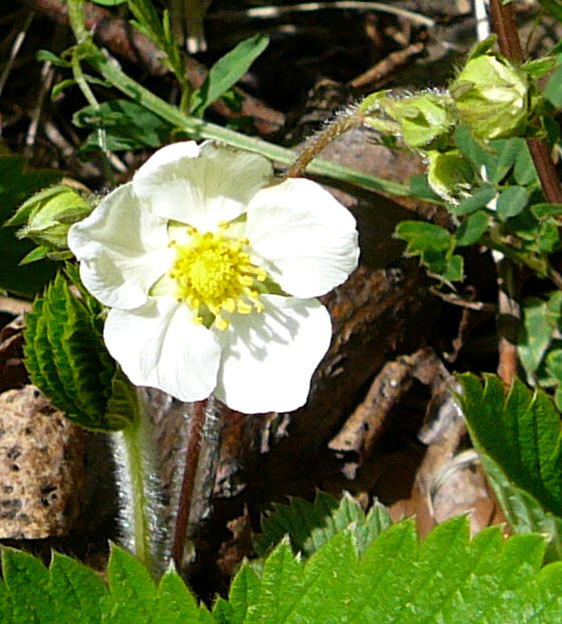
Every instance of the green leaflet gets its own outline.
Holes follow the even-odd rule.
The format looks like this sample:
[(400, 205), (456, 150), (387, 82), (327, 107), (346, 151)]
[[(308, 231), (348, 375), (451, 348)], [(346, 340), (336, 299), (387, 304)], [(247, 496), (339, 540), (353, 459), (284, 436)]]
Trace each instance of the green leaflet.
[(366, 547), (379, 533), (390, 525), (391, 521), (384, 507), (378, 501), (366, 515), (357, 502), (346, 493), (339, 502), (326, 493), (318, 492), (313, 503), (299, 498), (292, 499), (289, 505), (276, 505), (271, 513), (262, 519), (262, 533), (256, 537), (254, 544), (257, 553), (263, 556), (288, 534), (293, 550), (308, 557), (337, 533), (353, 524), (358, 549), (361, 554)]
[(104, 583), (98, 574), (86, 566), (68, 557), (55, 553), (48, 570), (39, 560), (26, 553), (8, 548), (3, 549), (2, 556), (4, 581), (0, 583), (0, 621), (4, 624), (76, 624), (97, 624), (102, 623), (121, 624), (149, 624), (211, 624), (214, 620), (205, 607), (199, 606), (177, 574), (170, 569), (156, 586), (141, 563), (132, 555), (117, 547), (112, 547), (108, 567), (108, 584)]
[(484, 387), (472, 374), (466, 374), (459, 377), (464, 391), (460, 399), (473, 441), (479, 452), (484, 466), (504, 511), (513, 529), (519, 533), (538, 532), (546, 534), (550, 541), (548, 559), (562, 558), (562, 459), (560, 421), (559, 414), (546, 394), (540, 390), (533, 393), (518, 380), (506, 397), (501, 381), (492, 375), (486, 376)]
[(4, 624), (44, 623), (71, 624), (75, 622), (139, 624), (370, 624), (374, 623), (433, 624), (531, 623), (557, 624), (562, 617), (562, 562), (550, 564), (541, 569), (544, 547), (543, 537), (536, 535), (518, 535), (504, 541), (500, 527), (487, 528), (470, 541), (467, 518), (459, 517), (439, 525), (421, 544), (417, 539), (413, 520), (406, 520), (389, 527), (368, 544), (362, 556), (357, 551), (353, 527), (339, 530), (307, 559), (293, 554), (287, 539), (282, 540), (257, 569), (245, 563), (233, 581), (228, 599), (217, 599), (212, 613), (198, 604), (176, 573), (170, 569), (156, 585), (137, 558), (118, 547), (112, 547), (106, 584), (86, 566), (61, 555), (55, 555), (48, 570), (30, 555), (10, 549), (3, 550), (4, 581), (0, 583), (0, 620)]
[(269, 36), (259, 34), (242, 41), (233, 49), (216, 62), (211, 68), (207, 77), (201, 87), (193, 93), (191, 100), (191, 112), (194, 116), (201, 117), (208, 106), (225, 94), (248, 70), (253, 62), (265, 49), (269, 42)]
[(419, 256), (421, 263), (425, 265), (430, 272), (447, 281), (457, 281), (462, 280), (464, 275), (463, 258), (459, 255), (453, 254), (456, 242), (452, 234), (442, 227), (422, 221), (402, 221), (397, 225), (394, 236), (407, 242), (406, 255)]
[[(135, 102), (124, 99), (117, 99), (104, 102), (96, 107), (89, 105), (76, 112), (73, 117), (73, 123), (79, 127), (94, 128), (103, 127), (107, 134), (107, 149), (114, 151), (119, 151), (143, 148), (156, 148), (166, 143), (172, 130), (171, 125), (143, 106)], [(89, 136), (83, 146), (82, 150), (100, 149), (98, 133), (94, 131)]]
[[(107, 352), (102, 337), (101, 307), (93, 298), (82, 291), (81, 298), (75, 297), (64, 277), (59, 273), (40, 298), (36, 299), (31, 312), (28, 316), (25, 334), (25, 363), (33, 383), (38, 386), (69, 419), (89, 429), (108, 431), (121, 429), (136, 415), (136, 398), (129, 384)], [(76, 277), (73, 267), (68, 267), (68, 275)]]
[(282, 541), (264, 561), (260, 571), (244, 566), (233, 582), (229, 600), (218, 600), (212, 613), (220, 624), (294, 624), (298, 623), (349, 624), (395, 623), (406, 624), (433, 623), (532, 622), (555, 623), (562, 615), (561, 592), (554, 579), (562, 579), (562, 564), (552, 564), (539, 572), (545, 544), (540, 536), (517, 536), (503, 542), (500, 527), (488, 528), (470, 542), (466, 518), (456, 518), (437, 527), (424, 542), (418, 543), (411, 519), (394, 525), (382, 532), (367, 548), (362, 556), (358, 556), (352, 530), (339, 531), (307, 560), (295, 559), (286, 540)]

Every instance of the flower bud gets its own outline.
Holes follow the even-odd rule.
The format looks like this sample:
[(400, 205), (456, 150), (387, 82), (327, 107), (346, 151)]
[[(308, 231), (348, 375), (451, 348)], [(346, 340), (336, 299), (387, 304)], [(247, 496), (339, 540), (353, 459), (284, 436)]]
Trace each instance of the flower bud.
[(7, 225), (18, 225), (24, 223), (17, 233), (18, 238), (30, 238), (36, 244), (59, 250), (68, 250), (67, 236), (70, 226), (86, 217), (93, 210), (89, 203), (77, 192), (68, 186), (56, 185), (39, 192), (22, 204), (12, 219), (8, 220)]
[(394, 122), (395, 134), (399, 134), (406, 145), (414, 149), (426, 150), (431, 149), (448, 149), (450, 142), (450, 138), (457, 122), (457, 113), (453, 100), (446, 94), (435, 92), (427, 92), (415, 95), (407, 95), (403, 97), (395, 97), (385, 94), (371, 101), (377, 105), (372, 115), (367, 115), (366, 122), (384, 132), (385, 126), (376, 115), (377, 111), (382, 112)]
[(426, 153), (429, 162), (428, 167), (428, 182), (433, 191), (443, 199), (451, 203), (456, 204), (462, 199), (468, 197), (475, 181), (475, 172), (471, 165), (463, 155), (457, 150), (451, 150), (446, 152), (430, 151)]
[(484, 54), (471, 58), (451, 86), (450, 91), (456, 103), (461, 120), (470, 128), (476, 139), (489, 140), (514, 135), (524, 124), (528, 114), (529, 102), (528, 92), (529, 86), (526, 73), (514, 67), (507, 59), (491, 54)]

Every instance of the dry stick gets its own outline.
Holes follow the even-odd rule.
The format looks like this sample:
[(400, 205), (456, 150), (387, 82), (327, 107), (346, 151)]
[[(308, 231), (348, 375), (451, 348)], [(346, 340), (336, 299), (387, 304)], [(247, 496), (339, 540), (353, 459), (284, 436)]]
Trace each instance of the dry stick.
[(206, 417), (205, 410), (207, 400), (202, 400), (194, 403), (189, 427), (188, 442), (186, 452), (184, 472), (179, 499), (174, 538), (172, 549), (172, 558), (179, 572), (181, 569), (190, 513), (192, 507), (194, 490), (202, 440), (202, 435)]

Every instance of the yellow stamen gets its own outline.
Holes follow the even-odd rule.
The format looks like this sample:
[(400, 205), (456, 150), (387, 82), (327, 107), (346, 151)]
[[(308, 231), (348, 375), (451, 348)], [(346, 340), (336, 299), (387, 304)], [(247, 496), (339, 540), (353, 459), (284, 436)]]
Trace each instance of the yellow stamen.
[(194, 323), (212, 325), (222, 331), (228, 329), (230, 322), (223, 316), (223, 312), (245, 314), (254, 312), (261, 313), (264, 309), (263, 303), (259, 302), (258, 282), (262, 282), (269, 276), (264, 269), (253, 264), (247, 249), (248, 243), (247, 239), (235, 239), (224, 236), (228, 224), (220, 224), (218, 233), (209, 232), (199, 233), (194, 227), (188, 227), (187, 232), (191, 237), (190, 243), (183, 245), (171, 240), (170, 245), (175, 248), (177, 255), (169, 274), (177, 283), (176, 297), (181, 301), (185, 301), (194, 312)]

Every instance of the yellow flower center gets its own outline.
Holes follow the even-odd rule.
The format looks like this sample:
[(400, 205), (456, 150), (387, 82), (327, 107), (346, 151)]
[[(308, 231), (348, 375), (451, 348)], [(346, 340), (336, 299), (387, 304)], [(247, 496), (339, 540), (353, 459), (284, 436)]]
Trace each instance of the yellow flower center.
[(200, 233), (194, 228), (189, 228), (190, 240), (188, 244), (183, 245), (173, 242), (177, 255), (169, 274), (177, 283), (176, 297), (187, 303), (195, 313), (194, 322), (209, 326), (214, 323), (218, 330), (226, 330), (230, 323), (223, 316), (224, 312), (244, 314), (263, 311), (264, 307), (258, 298), (264, 289), (262, 284), (268, 276), (266, 271), (252, 263), (248, 251), (248, 239), (227, 238), (221, 231)]

